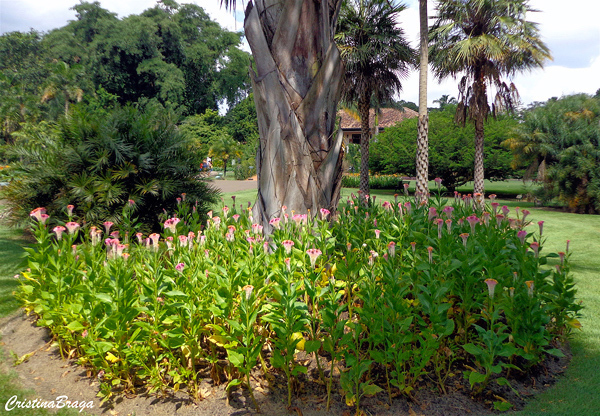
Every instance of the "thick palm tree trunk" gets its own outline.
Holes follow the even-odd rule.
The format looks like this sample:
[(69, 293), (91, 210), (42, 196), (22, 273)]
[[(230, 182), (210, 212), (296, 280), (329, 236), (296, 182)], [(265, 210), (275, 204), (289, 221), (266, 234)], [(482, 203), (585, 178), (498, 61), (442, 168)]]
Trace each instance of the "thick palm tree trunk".
[(482, 197), (484, 194), (484, 122), (483, 117), (478, 117), (475, 121), (475, 144), (474, 167), (474, 193), (479, 193)]
[(416, 159), (416, 172), (417, 176), (416, 187), (417, 198), (421, 199), (427, 197), (428, 191), (428, 123), (427, 96), (427, 79), (428, 57), (428, 34), (427, 11), (427, 0), (419, 0), (420, 26), (420, 57), (419, 80), (419, 109), (417, 150)]
[(339, 53), (333, 41), (334, 30), (341, 1), (292, 0), (283, 2), (276, 0), (258, 0), (248, 3), (244, 24), (246, 36), (255, 58), (255, 67), (250, 70), (258, 119), (260, 142), (257, 155), (258, 195), (253, 211), (255, 219), (269, 231), (269, 220), (282, 215), (281, 206), (287, 206), (289, 212), (316, 214), (321, 207), (334, 212), (338, 204), (342, 171), (342, 131), (334, 136), (336, 109), (340, 94), (342, 67)]
[(360, 179), (359, 184), (359, 191), (362, 197), (368, 195), (370, 191), (369, 184), (369, 149), (371, 134), (369, 120), (370, 98), (370, 94), (359, 97), (358, 108), (361, 121), (361, 138), (360, 142), (361, 154)]

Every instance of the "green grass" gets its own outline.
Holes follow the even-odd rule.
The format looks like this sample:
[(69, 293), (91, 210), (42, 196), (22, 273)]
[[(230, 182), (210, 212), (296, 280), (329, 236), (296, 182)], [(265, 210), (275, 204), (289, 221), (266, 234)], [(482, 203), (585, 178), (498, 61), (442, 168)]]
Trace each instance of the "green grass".
[(0, 225), (0, 262), (0, 317), (3, 317), (13, 312), (18, 308), (18, 304), (12, 293), (17, 288), (18, 284), (17, 280), (13, 277), (20, 269), (24, 254), (23, 246), (26, 242), (23, 236), (22, 230), (14, 229), (10, 229)]
[[(534, 398), (524, 410), (516, 414), (520, 416), (550, 415), (555, 416), (588, 415), (597, 414), (600, 407), (600, 341), (600, 256), (600, 216), (570, 214), (536, 208), (524, 201), (500, 201), (513, 209), (517, 206), (529, 209), (532, 213), (530, 217), (532, 221), (531, 231), (537, 230), (537, 221), (544, 220), (544, 236), (546, 240), (544, 251), (564, 251), (567, 238), (571, 240), (571, 262), (578, 289), (578, 294), (585, 307), (581, 321), (584, 330), (575, 332), (571, 342), (573, 359), (566, 372), (552, 388)], [(16, 310), (17, 304), (12, 295), (17, 282), (12, 278), (18, 269), (23, 253), (22, 246), (26, 243), (22, 236), (22, 232), (0, 226), (0, 255), (2, 259), (0, 266), (0, 316), (4, 316)], [(13, 388), (14, 376), (0, 374), (0, 406), (15, 393), (23, 397), (24, 391)], [(225, 204), (231, 205), (231, 196), (236, 195), (236, 205), (242, 204), (245, 208), (249, 202), (253, 204), (256, 197), (256, 189), (239, 192), (223, 194)], [(376, 191), (371, 194), (376, 195), (379, 201), (395, 199), (392, 191)], [(342, 201), (352, 192), (357, 192), (353, 189), (342, 189)], [(494, 182), (490, 184), (515, 187), (515, 183)], [(40, 413), (18, 413), (14, 410), (15, 415), (36, 415)], [(487, 192), (491, 193), (493, 188), (486, 188)]]

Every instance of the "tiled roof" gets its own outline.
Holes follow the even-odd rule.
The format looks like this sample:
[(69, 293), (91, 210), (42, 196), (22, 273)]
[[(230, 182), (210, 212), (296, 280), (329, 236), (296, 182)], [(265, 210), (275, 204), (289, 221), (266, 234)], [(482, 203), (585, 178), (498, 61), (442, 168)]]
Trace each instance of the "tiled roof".
[[(418, 112), (408, 108), (403, 108), (403, 110), (388, 108), (380, 109), (378, 128), (383, 128), (390, 127), (406, 119), (418, 117)], [(343, 130), (360, 130), (361, 126), (359, 120), (345, 110), (339, 110), (337, 115), (341, 116), (341, 126)], [(370, 127), (374, 128), (374, 109), (370, 109)]]

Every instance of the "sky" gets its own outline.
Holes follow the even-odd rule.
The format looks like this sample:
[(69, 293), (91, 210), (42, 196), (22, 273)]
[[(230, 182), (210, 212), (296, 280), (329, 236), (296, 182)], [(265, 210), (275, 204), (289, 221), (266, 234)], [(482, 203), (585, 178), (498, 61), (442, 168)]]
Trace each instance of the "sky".
[[(580, 92), (594, 94), (600, 87), (600, 17), (600, 2), (596, 0), (530, 0), (530, 6), (540, 12), (528, 14), (527, 19), (539, 23), (542, 39), (550, 48), (553, 60), (546, 63), (545, 68), (518, 75), (510, 81), (514, 82), (519, 92), (522, 104), (526, 105), (535, 101), (545, 101), (551, 98)], [(75, 18), (75, 13), (70, 9), (78, 0), (0, 0), (0, 33), (15, 31), (28, 31), (31, 27), (42, 32), (63, 26)], [(179, 0), (180, 3), (194, 3), (204, 8), (211, 17), (229, 30), (238, 31), (243, 30), (243, 11), (245, 2), (238, 2), (238, 11), (234, 14), (220, 7), (220, 0)], [(121, 18), (133, 14), (138, 14), (156, 4), (156, 0), (99, 0), (103, 8), (115, 13)], [(417, 0), (404, 0), (409, 7), (400, 16), (401, 25), (414, 47), (418, 47), (419, 22)], [(428, 106), (434, 106), (433, 101), (444, 95), (458, 97), (457, 81), (450, 78), (438, 83), (430, 74), (428, 85)], [(414, 71), (402, 81), (403, 87), (399, 99), (418, 103), (418, 72)], [(429, 15), (434, 15), (433, 2), (429, 0)]]

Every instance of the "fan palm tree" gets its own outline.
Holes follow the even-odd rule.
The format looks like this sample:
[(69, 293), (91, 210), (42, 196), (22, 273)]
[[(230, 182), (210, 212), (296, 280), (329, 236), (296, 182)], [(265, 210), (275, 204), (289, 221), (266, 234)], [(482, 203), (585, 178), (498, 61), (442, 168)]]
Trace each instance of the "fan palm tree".
[[(512, 111), (518, 103), (518, 94), (515, 84), (504, 82), (503, 77), (511, 77), (519, 72), (541, 67), (546, 59), (551, 59), (549, 49), (541, 40), (537, 24), (526, 20), (526, 13), (535, 11), (528, 6), (528, 0), (440, 0), (436, 8), (437, 14), (430, 32), (430, 58), (435, 75), (440, 80), (450, 76), (454, 78), (462, 74), (459, 84), (459, 101), (455, 119), (460, 125), (469, 120), (475, 124), (474, 193), (484, 194), (484, 167), (483, 163), (484, 121), (488, 115), (507, 110)], [(492, 107), (488, 103), (488, 90), (495, 90)]]
[(392, 96), (402, 88), (400, 78), (406, 76), (410, 66), (414, 64), (415, 53), (404, 36), (404, 32), (397, 24), (398, 14), (407, 7), (401, 4), (393, 4), (385, 0), (346, 0), (341, 11), (336, 39), (345, 67), (345, 73), (342, 90), (343, 99), (347, 102), (356, 102), (361, 121), (361, 154), (360, 191), (365, 195), (369, 193), (368, 167), (371, 132), (369, 121), (369, 113), (372, 97), (377, 102), (391, 100)]
[[(263, 225), (266, 232), (271, 230), (269, 219), (283, 215), (280, 208), (284, 205), (297, 212), (310, 212), (314, 216), (322, 207), (335, 212), (340, 196), (343, 156), (341, 131), (335, 136), (336, 109), (340, 94), (341, 80), (339, 75), (342, 71), (340, 55), (333, 39), (342, 0), (261, 0), (248, 2), (245, 11), (244, 29), (255, 63), (250, 73), (257, 112), (260, 139), (257, 157), (258, 194), (253, 217)], [(226, 7), (233, 8), (237, 0), (220, 0)]]

